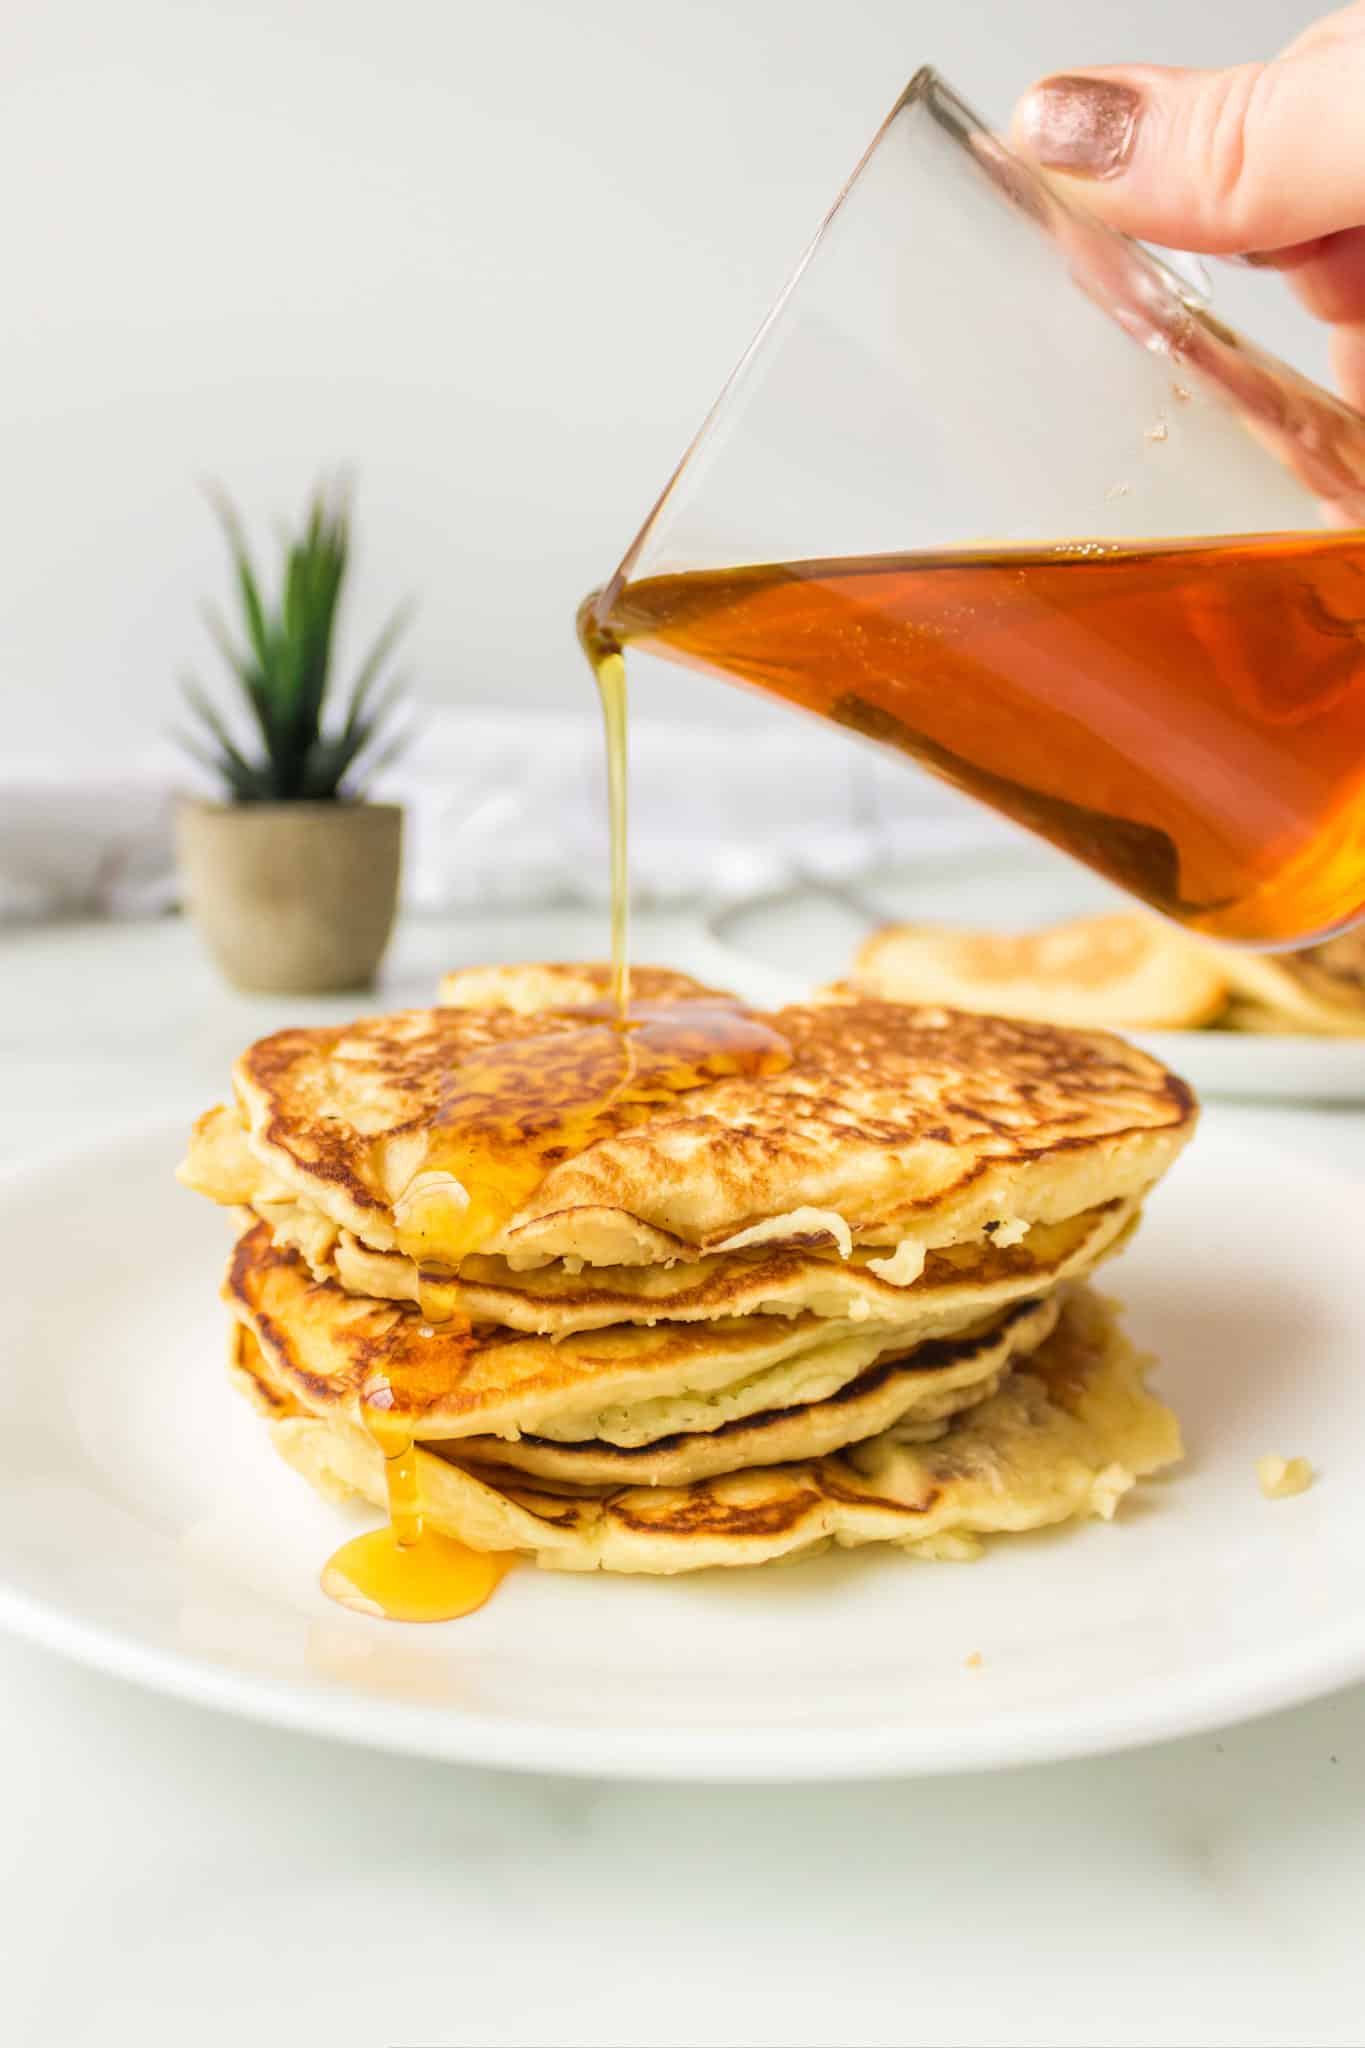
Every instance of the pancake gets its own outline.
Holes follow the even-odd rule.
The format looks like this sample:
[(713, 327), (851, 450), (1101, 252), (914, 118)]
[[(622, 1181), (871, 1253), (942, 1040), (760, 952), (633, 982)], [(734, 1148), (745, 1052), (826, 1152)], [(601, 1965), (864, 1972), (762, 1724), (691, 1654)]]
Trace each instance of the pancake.
[(1042, 929), (1012, 935), (923, 923), (892, 924), (869, 938), (855, 957), (850, 980), (865, 994), (907, 1003), (937, 1003), (1014, 1018), (1038, 1019), (1065, 1026), (1182, 1029), (1197, 1028), (1214, 1020), (1226, 1007), (1230, 975), (1212, 950), (1144, 914), (1120, 912), (1078, 919)]
[(1007, 1370), (1038, 1347), (1056, 1326), (1061, 1300), (1055, 1297), (1016, 1305), (984, 1333), (921, 1343), (905, 1354), (886, 1355), (827, 1398), (723, 1418), (694, 1416), (695, 1427), (626, 1447), (599, 1440), (560, 1443), (546, 1437), (524, 1436), (512, 1443), (483, 1438), (470, 1440), (468, 1460), (457, 1446), (455, 1459), (578, 1485), (674, 1486), (753, 1467), (823, 1456), (892, 1429), (901, 1441), (930, 1441), (946, 1431), (952, 1418), (993, 1395)]
[[(951, 1418), (993, 1395), (1010, 1366), (1036, 1349), (1055, 1328), (1061, 1301), (1056, 1297), (1016, 1305), (984, 1333), (920, 1344), (902, 1356), (898, 1347), (825, 1398), (728, 1416), (728, 1403), (697, 1404), (678, 1431), (625, 1447), (599, 1439), (557, 1442), (546, 1436), (524, 1435), (511, 1441), (483, 1435), (425, 1443), (434, 1454), (481, 1468), (500, 1468), (573, 1485), (680, 1485), (753, 1466), (820, 1456), (893, 1428), (901, 1441), (930, 1441), (947, 1431)], [(237, 1324), (232, 1357), (234, 1376), (265, 1412), (280, 1414), (300, 1410), (249, 1329)]]
[[(224, 1284), (225, 1299), (262, 1347), (274, 1386), (310, 1412), (361, 1423), (364, 1392), (385, 1387), (387, 1407), (421, 1441), (496, 1435), (514, 1439), (528, 1432), (567, 1444), (604, 1442), (628, 1448), (685, 1431), (708, 1430), (764, 1411), (828, 1399), (893, 1349), (904, 1354), (907, 1343), (879, 1324), (836, 1322), (813, 1316), (725, 1318), (699, 1323), (620, 1325), (554, 1340), (502, 1331), (428, 1325), (415, 1310), (348, 1294), (337, 1282), (314, 1280), (301, 1256), (276, 1243), (258, 1222), (235, 1245)], [(950, 1317), (942, 1335), (974, 1337), (994, 1329), (1011, 1309), (984, 1315)]]
[[(1149, 1056), (1108, 1036), (836, 994), (768, 1017), (791, 1047), (791, 1064), (780, 1072), (717, 1079), (675, 1097), (636, 1123), (551, 1163), (533, 1194), (476, 1249), (520, 1272), (562, 1260), (610, 1266), (664, 1263), (766, 1245), (875, 1250), (868, 1270), (897, 1286), (916, 1280), (929, 1250), (1065, 1220), (1111, 1200), (1136, 1200), (1170, 1164), (1192, 1132), (1196, 1110), (1189, 1089)], [(367, 1020), (347, 1028), (283, 1031), (247, 1050), (233, 1076), (250, 1152), (278, 1199), (297, 1199), (376, 1252), (401, 1251), (394, 1212), (420, 1171), (445, 1081), (478, 1051), (532, 1039), (546, 1046), (581, 1024), (560, 1009), (536, 1009), (551, 991), (560, 1005), (576, 971), (510, 967), (447, 980), (444, 1007)], [(657, 984), (642, 970), (638, 984), (642, 1001)], [(427, 1255), (439, 1263), (442, 1245), (433, 1237)]]
[[(441, 977), (437, 999), (442, 1007), (487, 1011), (513, 1010), (526, 1016), (592, 1004), (610, 996), (613, 970), (609, 962), (570, 963), (552, 962), (464, 968)], [(676, 970), (633, 964), (630, 971), (631, 1003), (665, 1002), (709, 997), (732, 1001), (728, 994)]]
[[(530, 1334), (559, 1336), (618, 1324), (708, 1320), (726, 1316), (811, 1313), (834, 1320), (873, 1321), (923, 1335), (952, 1326), (958, 1310), (972, 1317), (1091, 1270), (1122, 1247), (1137, 1220), (1138, 1204), (1114, 1201), (1059, 1223), (1032, 1225), (1018, 1242), (1004, 1247), (989, 1240), (929, 1252), (921, 1276), (908, 1287), (894, 1286), (870, 1270), (868, 1252), (855, 1250), (846, 1261), (827, 1251), (775, 1246), (658, 1266), (567, 1269), (562, 1262), (518, 1273), (502, 1260), (472, 1255), (457, 1280), (421, 1288), (425, 1312), (444, 1320), (461, 1317)], [(276, 1243), (299, 1251), (316, 1279), (336, 1279), (350, 1293), (407, 1304), (419, 1301), (419, 1267), (401, 1254), (375, 1252), (300, 1202), (257, 1202), (250, 1211), (267, 1224)]]
[(849, 985), (867, 994), (909, 1003), (942, 1002), (1008, 1016), (1041, 1018), (1061, 1025), (1092, 1025), (1126, 1029), (1195, 1029), (1214, 1025), (1237, 1031), (1365, 1037), (1365, 925), (1312, 947), (1272, 955), (1246, 952), (1186, 935), (1139, 911), (1079, 919), (1018, 936), (917, 923), (888, 926), (865, 942), (853, 962)]
[[(1220, 1023), (1227, 1032), (1274, 1036), (1304, 1035), (1309, 1027), (1278, 1009), (1252, 1002), (1233, 999)], [(1347, 1034), (1315, 1032), (1311, 1035), (1355, 1035)]]
[[(912, 1444), (883, 1433), (839, 1455), (768, 1465), (682, 1486), (578, 1488), (470, 1468), (424, 1449), (415, 1453), (423, 1510), (431, 1525), (479, 1550), (523, 1552), (548, 1569), (664, 1574), (793, 1558), (825, 1547), (884, 1542), (925, 1558), (971, 1556), (982, 1537), (1095, 1516), (1107, 1519), (1135, 1480), (1173, 1462), (1181, 1453), (1176, 1419), (1143, 1388), (1145, 1362), (1119, 1332), (1113, 1308), (1082, 1288), (1068, 1297), (1055, 1331), (991, 1397), (962, 1415), (936, 1443)], [(282, 1456), (331, 1500), (357, 1494), (379, 1507), (386, 1497), (382, 1457), (364, 1431), (340, 1419), (291, 1412), (271, 1421), (271, 1435)]]
[(1220, 947), (1219, 955), (1235, 997), (1227, 1022), (1235, 1029), (1337, 1036), (1365, 1036), (1365, 925), (1336, 938), (1300, 951), (1280, 954), (1238, 954)]

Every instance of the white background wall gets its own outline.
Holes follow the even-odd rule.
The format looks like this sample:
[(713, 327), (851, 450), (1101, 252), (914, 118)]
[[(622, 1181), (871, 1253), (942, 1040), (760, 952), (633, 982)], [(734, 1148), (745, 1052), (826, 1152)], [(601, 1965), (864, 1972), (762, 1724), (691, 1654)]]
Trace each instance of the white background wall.
[[(570, 637), (575, 600), (605, 575), (903, 79), (927, 58), (996, 119), (1035, 74), (1086, 60), (1229, 61), (1270, 51), (1319, 11), (1293, 0), (574, 0), (8, 0), (0, 17), (0, 507), (0, 754), (137, 750), (171, 718), (177, 670), (206, 657), (195, 600), (223, 584), (219, 542), (194, 483), (220, 477), (259, 523), (295, 508), (318, 471), (343, 463), (356, 471), (363, 553), (353, 609), (357, 638), (395, 594), (415, 589), (423, 604), (411, 656), (422, 693), (435, 701), (567, 703), (587, 688)], [(1265, 277), (1220, 279), (1219, 304), (1312, 369), (1323, 366), (1316, 338)], [(740, 697), (675, 673), (668, 702), (706, 716), (756, 717)]]

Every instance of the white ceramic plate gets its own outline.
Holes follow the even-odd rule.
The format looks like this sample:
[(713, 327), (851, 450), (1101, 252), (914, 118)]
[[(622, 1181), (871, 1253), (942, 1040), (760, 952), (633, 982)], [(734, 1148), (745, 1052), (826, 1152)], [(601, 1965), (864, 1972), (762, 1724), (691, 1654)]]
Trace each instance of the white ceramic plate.
[[(1115, 1280), (1135, 1335), (1164, 1359), (1160, 1385), (1185, 1421), (1190, 1457), (1177, 1476), (1139, 1490), (1115, 1522), (1002, 1541), (974, 1566), (920, 1565), (875, 1548), (779, 1570), (642, 1581), (513, 1572), (489, 1607), (461, 1623), (407, 1629), (340, 1612), (317, 1589), (318, 1568), (339, 1539), (365, 1519), (324, 1505), (272, 1454), (263, 1427), (223, 1377), (224, 1313), (215, 1296), (225, 1222), (170, 1180), (183, 1132), (155, 1129), (93, 1153), (0, 1177), (0, 1239), (6, 1250), (5, 1352), (0, 1369), (0, 1620), (92, 1664), (202, 1703), (376, 1746), (545, 1771), (686, 1778), (817, 1778), (964, 1769), (1099, 1751), (1217, 1724), (1317, 1694), (1364, 1672), (1365, 1400), (1358, 1273), (1359, 1179), (1295, 1157), (1290, 1118), (1272, 1147), (1236, 1112), (1222, 1112), (1180, 1165)], [(1258, 1494), (1253, 1463), (1264, 1452), (1310, 1455), (1322, 1477), (1303, 1497), (1269, 1504)]]
[[(697, 962), (698, 970), (739, 987), (755, 1000), (776, 1003), (798, 1000), (813, 986), (845, 976), (858, 944), (882, 922), (922, 919), (1019, 930), (1116, 903), (1114, 893), (1057, 858), (1022, 844), (1003, 868), (997, 855), (940, 868), (929, 865), (853, 887), (817, 882), (718, 913), (708, 925), (712, 956)], [(1185, 1076), (1204, 1095), (1247, 1100), (1365, 1102), (1365, 1038), (1340, 1040), (1296, 1035), (1174, 1032), (1129, 1034)]]

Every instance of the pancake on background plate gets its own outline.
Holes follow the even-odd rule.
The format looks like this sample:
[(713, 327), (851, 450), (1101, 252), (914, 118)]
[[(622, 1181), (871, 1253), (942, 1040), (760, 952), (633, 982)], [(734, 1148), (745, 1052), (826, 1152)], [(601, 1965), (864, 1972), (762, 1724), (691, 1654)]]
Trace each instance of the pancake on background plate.
[[(226, 1283), (233, 1378), (267, 1418), (280, 1453), (326, 1494), (385, 1499), (385, 1465), (371, 1413), (379, 1386), (387, 1425), (410, 1440), (426, 1520), (479, 1551), (519, 1551), (554, 1569), (666, 1573), (787, 1557), (824, 1545), (884, 1541), (930, 1556), (969, 1556), (981, 1536), (1112, 1511), (1127, 1487), (1180, 1455), (1176, 1421), (1143, 1387), (1144, 1364), (1086, 1278), (1132, 1234), (1146, 1195), (1192, 1135), (1196, 1109), (1187, 1087), (1144, 1052), (1099, 1034), (837, 993), (761, 1016), (677, 974), (639, 969), (632, 994), (642, 1016), (723, 1016), (739, 1055), (702, 1077), (593, 1097), (579, 1070), (603, 1037), (603, 967), (478, 969), (446, 978), (439, 1007), (262, 1039), (236, 1063), (233, 1102), (200, 1118), (180, 1177), (239, 1217)], [(526, 1113), (527, 1076), (542, 1076), (559, 1116)]]
[(856, 953), (849, 982), (858, 992), (907, 1003), (943, 1002), (968, 1010), (1075, 1025), (1131, 1030), (1220, 1028), (1263, 1032), (1365, 1036), (1365, 926), (1319, 945), (1280, 954), (1245, 953), (1193, 937), (1141, 912), (1113, 912), (1015, 934), (926, 923), (892, 924), (873, 934)]
[(1224, 1022), (1232, 1029), (1340, 1036), (1365, 1036), (1365, 928), (1365, 924), (1333, 939), (1293, 953), (1228, 955), (1224, 962), (1232, 997)]

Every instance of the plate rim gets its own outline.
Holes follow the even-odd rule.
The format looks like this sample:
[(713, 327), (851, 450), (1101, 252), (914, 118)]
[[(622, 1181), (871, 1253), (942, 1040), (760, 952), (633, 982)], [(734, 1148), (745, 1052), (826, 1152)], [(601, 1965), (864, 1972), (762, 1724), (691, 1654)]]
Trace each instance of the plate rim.
[(596, 1729), (398, 1701), (345, 1688), (247, 1674), (193, 1655), (143, 1644), (108, 1626), (89, 1623), (0, 1582), (0, 1628), (84, 1666), (189, 1704), (353, 1746), (477, 1767), (553, 1776), (660, 1783), (828, 1783), (986, 1772), (1107, 1755), (1240, 1725), (1335, 1692), (1365, 1678), (1365, 1625), (1339, 1624), (1319, 1640), (1313, 1656), (1278, 1669), (1272, 1652), (1222, 1666), (1195, 1692), (1172, 1677), (1106, 1703), (1079, 1732), (1061, 1707), (1015, 1711), (953, 1731), (884, 1721), (818, 1731), (753, 1723), (734, 1730), (699, 1729), (685, 1722)]

